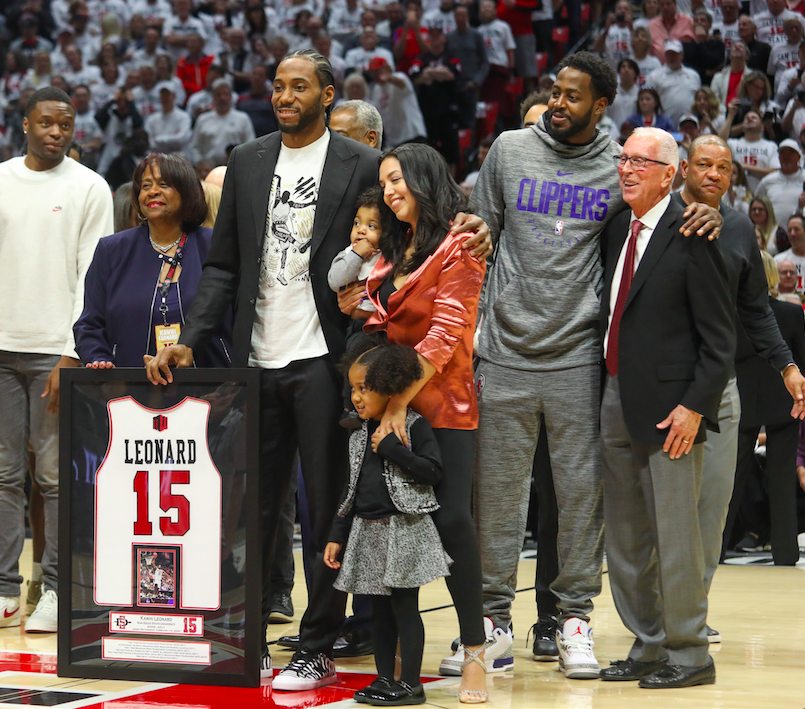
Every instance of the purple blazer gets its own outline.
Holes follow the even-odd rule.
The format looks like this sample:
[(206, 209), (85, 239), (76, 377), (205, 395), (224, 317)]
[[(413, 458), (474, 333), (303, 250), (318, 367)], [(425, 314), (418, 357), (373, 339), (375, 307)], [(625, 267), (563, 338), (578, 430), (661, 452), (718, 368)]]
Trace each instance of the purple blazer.
[[(147, 225), (112, 234), (100, 240), (85, 279), (84, 310), (74, 326), (76, 350), (82, 362), (111, 361), (118, 367), (143, 367), (143, 354), (155, 355), (154, 325), (163, 323), (158, 309), (161, 299), (155, 292), (157, 281), (164, 262), (150, 244)], [(172, 283), (167, 300), (168, 310), (167, 323), (183, 322), (195, 297), (203, 265), (209, 250), (212, 233), (211, 229), (200, 227), (187, 233), (178, 285)], [(232, 317), (230, 309), (222, 327), (205, 348), (193, 352), (198, 367), (228, 367), (230, 362)]]

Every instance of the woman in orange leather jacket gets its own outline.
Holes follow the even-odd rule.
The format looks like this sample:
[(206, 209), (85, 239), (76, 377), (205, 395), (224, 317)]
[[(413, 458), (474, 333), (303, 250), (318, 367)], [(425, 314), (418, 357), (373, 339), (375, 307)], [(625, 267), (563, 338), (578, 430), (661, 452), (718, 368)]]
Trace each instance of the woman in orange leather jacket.
[[(367, 291), (376, 311), (363, 326), (366, 332), (386, 331), (389, 341), (410, 346), (417, 351), (425, 375), (401, 394), (392, 398), (378, 430), (380, 438), (393, 431), (406, 445), (405, 416), (408, 405), (430, 421), (439, 444), (443, 462), (443, 481), (434, 489), (441, 508), (432, 515), (446, 550), (454, 561), (447, 581), (459, 618), (464, 657), (453, 658), (454, 670), (463, 671), (459, 700), (475, 704), (486, 700), (483, 663), (486, 638), (483, 620), (480, 558), (471, 515), (471, 497), (474, 468), (474, 435), (479, 421), (472, 366), (473, 340), (485, 265), (460, 246), (471, 234), (449, 235), (452, 217), (466, 205), (464, 197), (441, 154), (424, 144), (406, 144), (383, 154), (380, 159), (380, 183), (384, 193), (380, 209), (382, 232), (379, 244), (382, 255), (367, 281)], [(471, 661), (476, 652), (481, 662)]]

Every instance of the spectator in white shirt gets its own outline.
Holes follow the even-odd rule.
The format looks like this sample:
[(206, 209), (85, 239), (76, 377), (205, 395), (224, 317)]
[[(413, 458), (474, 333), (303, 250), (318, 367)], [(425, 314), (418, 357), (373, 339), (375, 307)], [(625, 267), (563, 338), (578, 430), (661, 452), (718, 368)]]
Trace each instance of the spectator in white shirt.
[(728, 143), (734, 160), (743, 165), (750, 189), (754, 193), (762, 179), (780, 167), (777, 145), (773, 142), (762, 138), (762, 124), (760, 115), (755, 111), (751, 111), (744, 117), (744, 136), (739, 138), (729, 138)]
[(423, 14), (421, 25), (429, 30), (433, 28), (441, 29), (444, 34), (448, 34), (456, 30), (456, 24), (454, 16), (455, 0), (440, 0), (438, 9), (431, 10)]
[(646, 85), (646, 78), (655, 70), (660, 68), (662, 64), (658, 58), (648, 53), (652, 43), (650, 32), (646, 27), (639, 27), (633, 31), (631, 37), (632, 57), (638, 65), (640, 71), (637, 82), (639, 87), (642, 88)]
[(196, 160), (205, 160), (216, 166), (226, 164), (228, 148), (255, 139), (255, 134), (251, 120), (247, 114), (232, 108), (232, 93), (226, 79), (218, 79), (212, 84), (213, 102), (213, 110), (199, 116), (194, 129), (192, 143)]
[(805, 81), (800, 81), (796, 86), (793, 98), (791, 98), (786, 106), (781, 125), (784, 132), (793, 139), (798, 139), (800, 133), (805, 125)]
[(775, 100), (778, 105), (783, 106), (787, 106), (788, 102), (793, 98), (798, 87), (800, 87), (800, 79), (802, 71), (801, 67), (805, 67), (805, 40), (802, 40), (798, 48), (798, 63), (796, 67), (792, 67), (779, 72), (775, 77)]
[(787, 221), (787, 234), (790, 245), (789, 249), (777, 254), (774, 258), (779, 270), (784, 263), (792, 263), (796, 270), (795, 291), (801, 294), (805, 289), (805, 226), (802, 214), (792, 214)]
[(725, 46), (725, 60), (729, 59), (732, 43), (740, 38), (739, 27), (739, 21), (740, 5), (739, 0), (721, 0), (721, 7), (722, 17), (720, 22), (714, 22), (712, 30), (714, 35), (718, 33)]
[(766, 73), (771, 77), (791, 68), (799, 68), (799, 46), (803, 37), (803, 26), (797, 18), (791, 17), (785, 20), (783, 27), (787, 42), (774, 45), (770, 55)]
[(191, 0), (173, 0), (174, 14), (165, 21), (163, 29), (164, 42), (168, 47), (174, 62), (188, 54), (187, 43), (189, 35), (198, 34), (206, 40), (207, 36), (206, 29), (203, 22), (190, 14), (192, 7)]
[[(209, 67), (206, 79), (206, 85), (205, 89), (194, 93), (188, 100), (185, 109), (190, 116), (193, 122), (202, 114), (213, 109), (213, 99), (212, 86), (218, 79), (227, 78), (223, 65), (214, 64)], [(235, 108), (239, 95), (233, 91), (231, 107)]]
[(61, 73), (65, 80), (72, 86), (80, 84), (91, 86), (101, 81), (101, 70), (96, 66), (88, 65), (84, 65), (80, 49), (74, 45), (70, 45), (64, 49), (65, 57), (68, 63), (68, 68)]
[(72, 97), (76, 112), (73, 139), (84, 151), (81, 162), (90, 167), (94, 168), (97, 163), (97, 158), (103, 142), (103, 131), (98, 123), (90, 106), (91, 98), (91, 89), (84, 85), (78, 85), (73, 88)]
[(175, 86), (170, 82), (161, 82), (157, 87), (159, 91), (161, 110), (146, 117), (144, 126), (149, 136), (149, 147), (152, 152), (167, 153), (179, 152), (187, 156), (189, 144), (193, 136), (190, 116), (183, 110), (175, 106)]
[(621, 60), (618, 65), (618, 72), (619, 82), (616, 96), (614, 101), (607, 109), (607, 114), (613, 122), (619, 134), (621, 127), (627, 118), (636, 112), (637, 101), (640, 88), (637, 83), (639, 72), (639, 67), (633, 59), (626, 58)]
[(365, 27), (362, 32), (361, 37), (361, 46), (348, 51), (344, 57), (347, 73), (351, 70), (355, 70), (363, 72), (368, 71), (371, 60), (378, 57), (382, 58), (390, 65), (394, 63), (394, 58), (392, 53), (388, 50), (382, 47), (378, 46), (378, 36), (374, 28), (370, 27)]
[(756, 27), (756, 35), (758, 40), (773, 47), (778, 44), (783, 44), (787, 41), (784, 29), (784, 23), (786, 19), (792, 18), (796, 19), (805, 27), (805, 17), (786, 8), (786, 0), (767, 0), (768, 11), (753, 14), (752, 18)]
[(162, 53), (158, 55), (155, 62), (156, 77), (157, 82), (166, 81), (172, 81), (176, 87), (176, 100), (179, 105), (184, 105), (187, 97), (182, 82), (175, 73), (175, 63), (171, 55)]
[(796, 140), (786, 139), (780, 143), (778, 156), (779, 156), (780, 169), (763, 178), (755, 192), (755, 196), (766, 196), (770, 199), (779, 223), (787, 220), (789, 216), (805, 205), (805, 193), (803, 193), (803, 180), (805, 180), (805, 173), (800, 167), (802, 149)]
[(370, 63), (370, 71), (373, 81), (369, 100), (378, 110), (382, 118), (386, 139), (386, 146), (392, 148), (418, 138), (423, 139), (427, 137), (424, 120), (412, 82), (404, 72), (393, 72), (390, 64), (383, 59), (377, 58)]
[(140, 66), (139, 70), (140, 80), (139, 85), (132, 89), (132, 94), (134, 102), (139, 114), (145, 119), (150, 115), (158, 110), (160, 105), (157, 87), (156, 71), (153, 64), (145, 63)]
[(131, 0), (131, 6), (132, 14), (140, 14), (145, 20), (147, 25), (162, 27), (164, 23), (172, 14), (172, 8), (170, 4), (167, 0)]
[(631, 41), (633, 26), (633, 14), (629, 0), (619, 0), (615, 7), (615, 12), (608, 14), (603, 31), (598, 36), (594, 45), (594, 51), (603, 53), (604, 57), (613, 68), (617, 67), (622, 59), (632, 58)]
[(679, 40), (666, 40), (665, 45), (665, 65), (651, 73), (647, 79), (647, 85), (652, 86), (658, 93), (665, 113), (676, 126), (682, 114), (687, 113), (694, 101), (696, 91), (701, 87), (701, 81), (698, 73), (682, 64), (683, 51), (682, 44)]
[(344, 4), (340, 5), (333, 5), (331, 11), (328, 23), (328, 32), (330, 36), (342, 43), (347, 42), (352, 36), (357, 35), (360, 31), (362, 9), (357, 0), (345, 0)]
[(158, 28), (150, 26), (146, 28), (143, 38), (143, 47), (134, 51), (131, 58), (130, 64), (133, 66), (139, 66), (146, 62), (154, 63), (160, 50), (160, 44), (161, 36)]

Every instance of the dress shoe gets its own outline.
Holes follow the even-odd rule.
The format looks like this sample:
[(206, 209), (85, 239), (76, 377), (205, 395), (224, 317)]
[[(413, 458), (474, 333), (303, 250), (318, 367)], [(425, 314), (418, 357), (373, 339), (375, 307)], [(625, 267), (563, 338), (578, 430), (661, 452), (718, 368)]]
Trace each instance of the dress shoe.
[(366, 698), (366, 703), (371, 705), (380, 706), (396, 706), (422, 704), (426, 702), (426, 698), (422, 684), (414, 688), (403, 681), (398, 681), (391, 684), (387, 689), (379, 689)]
[(393, 684), (393, 680), (389, 680), (387, 677), (378, 676), (370, 685), (356, 692), (353, 696), (354, 701), (361, 703), (367, 703), (368, 697), (377, 695), (379, 692), (383, 692), (390, 689)]
[(610, 667), (600, 670), (600, 678), (605, 681), (633, 681), (654, 673), (663, 668), (667, 664), (665, 659), (649, 662), (643, 662), (635, 660), (632, 657), (625, 660), (619, 660), (610, 662)]
[(364, 656), (373, 654), (373, 647), (371, 630), (367, 630), (355, 627), (343, 631), (337, 639), (333, 647), (333, 656), (336, 658), (344, 658)]
[(284, 648), (295, 650), (298, 650), (300, 638), (299, 634), (295, 635), (289, 635), (281, 636), (277, 641), (277, 645)]
[(699, 685), (715, 683), (716, 675), (714, 662), (712, 660), (707, 664), (700, 667), (694, 667), (675, 665), (668, 665), (654, 673), (641, 679), (638, 686), (642, 688), (656, 689), (669, 688), (681, 688)]

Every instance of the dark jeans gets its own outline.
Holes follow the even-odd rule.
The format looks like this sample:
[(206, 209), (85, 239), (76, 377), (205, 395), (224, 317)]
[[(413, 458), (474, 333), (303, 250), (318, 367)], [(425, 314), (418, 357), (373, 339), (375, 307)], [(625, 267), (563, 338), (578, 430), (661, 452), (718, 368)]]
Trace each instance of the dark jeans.
[(297, 449), (310, 513), (312, 561), (308, 575), (308, 607), (301, 621), (300, 648), (313, 652), (331, 653), (343, 621), (346, 596), (332, 587), (338, 572), (324, 565), (323, 554), (341, 494), (346, 484), (348, 471), (347, 432), (337, 424), (342, 408), (340, 379), (328, 356), (295, 362), (279, 370), (263, 370), (261, 382), (261, 483), (263, 550), (263, 591), (262, 606), (263, 636), (267, 627), (270, 610), (271, 572), (282, 509), (287, 500), (291, 478), (295, 473), (294, 462)]

